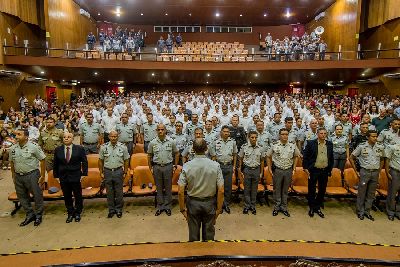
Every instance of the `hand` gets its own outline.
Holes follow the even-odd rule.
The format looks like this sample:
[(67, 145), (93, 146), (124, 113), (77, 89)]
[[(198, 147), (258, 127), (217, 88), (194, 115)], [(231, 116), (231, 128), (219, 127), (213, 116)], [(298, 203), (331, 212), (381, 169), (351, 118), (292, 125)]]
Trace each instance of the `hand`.
[(293, 168), (292, 175), (293, 176), (294, 176), (296, 172), (295, 168), (294, 170)]
[(262, 179), (263, 177), (263, 173), (260, 173), (260, 177), (258, 178)]
[(308, 170), (309, 169), (303, 169), (303, 170), (309, 177), (310, 174)]
[(101, 171), (100, 176), (103, 180), (104, 178), (104, 173), (102, 172)]
[(59, 178), (55, 178), (58, 183), (60, 183), (60, 179)]
[(81, 176), (80, 181), (82, 181), (85, 177), (86, 176)]
[(273, 176), (273, 174), (272, 170), (268, 168), (268, 171), (271, 176)]
[(39, 185), (43, 185), (41, 184), (45, 183), (45, 176), (41, 176), (38, 181)]
[(217, 210), (215, 214), (215, 216), (213, 224), (215, 225), (216, 223), (216, 221), (218, 217), (221, 213), (222, 212)]
[(391, 180), (392, 180), (392, 178), (391, 174), (388, 173), (387, 176), (388, 179)]
[(188, 219), (187, 210), (183, 210), (185, 211), (181, 212), (183, 215), (186, 221), (188, 221)]
[(356, 173), (356, 174), (359, 179), (360, 179), (360, 174), (357, 170)]

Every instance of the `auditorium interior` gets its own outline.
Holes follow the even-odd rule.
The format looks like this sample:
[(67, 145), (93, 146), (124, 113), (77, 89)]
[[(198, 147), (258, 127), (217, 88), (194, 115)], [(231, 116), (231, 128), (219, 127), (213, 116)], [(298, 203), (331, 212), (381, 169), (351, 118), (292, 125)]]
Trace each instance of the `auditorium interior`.
[[(140, 0), (1, 0), (0, 5), (0, 108), (2, 115), (11, 112), (21, 113), (22, 108), (35, 104), (39, 96), (48, 108), (86, 102), (85, 98), (99, 97), (99, 103), (111, 95), (115, 100), (122, 96), (162, 100), (165, 95), (172, 94), (182, 99), (217, 96), (221, 99), (262, 96), (268, 101), (272, 98), (318, 101), (321, 95), (333, 102), (346, 98), (349, 104), (357, 97), (380, 103), (397, 101), (396, 114), (400, 99), (400, 0)], [(289, 192), (289, 207), (292, 217), (272, 216), (273, 198), (272, 178), (266, 168), (256, 216), (242, 214), (244, 195), (241, 180), (237, 177), (230, 213), (222, 212), (215, 225), (215, 241), (188, 242), (188, 225), (180, 211), (176, 187), (182, 167), (178, 166), (172, 178), (173, 187), (172, 216), (154, 216), (157, 189), (141, 190), (152, 178), (133, 178), (142, 166), (134, 153), (144, 154), (143, 144), (136, 144), (124, 186), (135, 181), (125, 193), (123, 218), (107, 218), (107, 199), (98, 170), (98, 155), (88, 155), (90, 181), (82, 183), (84, 206), (81, 222), (65, 224), (66, 211), (61, 191), (55, 194), (47, 192), (48, 188), (61, 186), (49, 171), (46, 176), (43, 223), (39, 226), (17, 226), (26, 216), (18, 201), (10, 169), (0, 167), (0, 266), (259, 266), (400, 266), (400, 218), (388, 221), (385, 206), (388, 182), (383, 168), (373, 207), (375, 221), (358, 219), (356, 215), (356, 195), (347, 182), (357, 178), (348, 161), (343, 174), (335, 172), (330, 179), (323, 208), (326, 218), (309, 217), (306, 197), (307, 182), (299, 162)], [(6, 124), (5, 118), (0, 118), (1, 130)], [(79, 145), (79, 132), (73, 142)]]

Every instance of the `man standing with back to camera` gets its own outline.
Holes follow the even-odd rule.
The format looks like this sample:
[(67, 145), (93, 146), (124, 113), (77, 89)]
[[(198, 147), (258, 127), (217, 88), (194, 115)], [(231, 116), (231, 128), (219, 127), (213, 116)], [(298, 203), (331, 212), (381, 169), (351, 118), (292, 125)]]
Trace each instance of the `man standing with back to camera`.
[[(222, 210), (224, 195), (224, 181), (221, 169), (218, 163), (207, 158), (205, 154), (207, 147), (205, 140), (201, 138), (197, 138), (193, 143), (193, 149), (196, 155), (193, 159), (184, 165), (178, 181), (179, 189), (179, 204), (181, 213), (183, 214), (188, 223), (189, 231), (189, 241), (200, 241), (200, 228), (202, 235), (202, 240), (214, 240), (215, 232), (215, 222)], [(187, 185), (187, 198), (185, 204), (185, 189)]]

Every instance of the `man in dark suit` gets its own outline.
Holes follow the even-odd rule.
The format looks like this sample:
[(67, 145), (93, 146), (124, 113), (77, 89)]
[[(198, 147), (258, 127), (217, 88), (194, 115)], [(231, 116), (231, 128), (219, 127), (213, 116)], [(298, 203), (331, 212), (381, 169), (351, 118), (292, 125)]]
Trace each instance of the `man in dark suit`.
[[(73, 138), (73, 133), (65, 133), (63, 139), (64, 144), (56, 148), (54, 154), (54, 159), (53, 174), (55, 178), (59, 180), (64, 197), (65, 205), (67, 209), (68, 215), (66, 223), (70, 223), (74, 218), (77, 223), (81, 220), (81, 214), (83, 207), (81, 180), (83, 177), (88, 175), (88, 164), (86, 154), (84, 148), (81, 146), (72, 144)], [(75, 203), (75, 207), (72, 198), (74, 195)]]
[[(327, 140), (327, 132), (325, 128), (319, 128), (317, 131), (317, 139), (308, 141), (303, 154), (303, 169), (309, 175), (308, 184), (308, 193), (309, 215), (312, 218), (316, 212), (321, 218), (325, 218), (321, 210), (321, 206), (323, 205), (328, 179), (331, 174), (334, 160), (333, 151), (333, 143)], [(318, 181), (318, 194), (316, 194), (316, 185)]]

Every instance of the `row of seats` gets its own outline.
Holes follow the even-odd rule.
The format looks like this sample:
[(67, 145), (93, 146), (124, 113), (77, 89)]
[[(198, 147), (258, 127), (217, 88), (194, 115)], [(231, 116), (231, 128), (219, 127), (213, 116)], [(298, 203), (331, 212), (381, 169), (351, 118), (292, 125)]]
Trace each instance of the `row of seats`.
[(119, 53), (108, 52), (96, 51), (88, 51), (86, 52), (77, 52), (75, 53), (75, 57), (81, 59), (97, 59), (116, 60), (126, 60), (130, 61), (131, 60), (135, 60), (137, 54)]
[(159, 56), (157, 56), (157, 61), (178, 61), (199, 62), (251, 62), (255, 61), (253, 56), (247, 56), (247, 52), (246, 54), (233, 56), (231, 55), (212, 54), (202, 55), (180, 55), (162, 54)]

